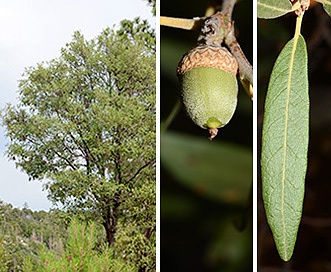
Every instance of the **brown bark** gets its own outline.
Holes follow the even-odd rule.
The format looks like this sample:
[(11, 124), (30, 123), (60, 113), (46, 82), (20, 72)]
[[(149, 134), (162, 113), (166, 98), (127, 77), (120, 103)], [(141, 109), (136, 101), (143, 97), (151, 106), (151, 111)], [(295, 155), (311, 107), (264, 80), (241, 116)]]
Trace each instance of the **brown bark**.
[(120, 205), (119, 194), (115, 194), (112, 207), (108, 207), (106, 212), (103, 216), (103, 225), (105, 229), (106, 235), (106, 239), (107, 243), (111, 246), (115, 243), (115, 237), (117, 230), (118, 214), (118, 210)]

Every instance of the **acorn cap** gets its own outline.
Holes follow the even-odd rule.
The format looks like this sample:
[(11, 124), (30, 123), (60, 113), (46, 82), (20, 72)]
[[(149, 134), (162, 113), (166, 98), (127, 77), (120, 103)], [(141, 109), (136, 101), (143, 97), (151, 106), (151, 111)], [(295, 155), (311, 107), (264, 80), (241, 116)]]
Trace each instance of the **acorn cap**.
[(225, 47), (205, 45), (199, 45), (186, 53), (178, 64), (177, 73), (178, 76), (182, 76), (186, 72), (196, 67), (212, 67), (221, 69), (229, 72), (236, 76), (238, 68), (238, 64), (237, 61), (229, 51)]

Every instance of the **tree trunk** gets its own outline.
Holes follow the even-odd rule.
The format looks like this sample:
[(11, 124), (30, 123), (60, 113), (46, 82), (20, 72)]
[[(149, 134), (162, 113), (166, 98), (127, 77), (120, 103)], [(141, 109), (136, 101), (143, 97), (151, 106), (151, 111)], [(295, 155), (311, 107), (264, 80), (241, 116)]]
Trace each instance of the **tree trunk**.
[(120, 205), (120, 201), (116, 198), (119, 196), (115, 196), (113, 201), (114, 203), (112, 207), (107, 206), (107, 210), (105, 213), (103, 217), (103, 225), (105, 229), (106, 235), (106, 239), (107, 243), (111, 246), (114, 244), (115, 240), (115, 235), (117, 230), (118, 214), (118, 209)]

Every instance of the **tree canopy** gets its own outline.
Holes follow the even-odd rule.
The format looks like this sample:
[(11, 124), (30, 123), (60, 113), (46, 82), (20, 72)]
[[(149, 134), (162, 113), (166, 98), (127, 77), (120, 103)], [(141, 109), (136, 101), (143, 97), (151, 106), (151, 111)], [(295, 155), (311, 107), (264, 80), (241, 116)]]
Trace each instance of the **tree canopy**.
[(81, 213), (90, 218), (99, 220), (105, 228), (108, 243), (123, 251), (131, 247), (136, 249), (130, 254), (124, 254), (126, 258), (147, 270), (155, 265), (155, 109), (155, 34), (146, 21), (137, 20), (122, 20), (120, 30), (106, 28), (96, 39), (86, 40), (81, 32), (75, 32), (72, 41), (63, 48), (58, 58), (27, 68), (19, 84), (19, 104), (9, 105), (2, 111), (2, 119), (9, 142), (7, 153), (8, 157), (16, 162), (16, 166), (28, 174), (30, 179), (44, 181), (51, 200), (55, 203), (61, 203), (67, 211)]
[(145, 0), (148, 2), (149, 6), (153, 7), (152, 8), (152, 12), (155, 17), (156, 13), (156, 0)]

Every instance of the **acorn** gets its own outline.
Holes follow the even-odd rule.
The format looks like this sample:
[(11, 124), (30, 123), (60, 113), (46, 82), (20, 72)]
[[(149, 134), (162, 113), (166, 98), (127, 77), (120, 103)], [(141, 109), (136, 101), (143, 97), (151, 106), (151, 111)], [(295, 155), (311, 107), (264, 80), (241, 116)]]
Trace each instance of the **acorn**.
[(194, 123), (203, 128), (209, 130), (211, 140), (217, 135), (218, 129), (226, 125), (232, 117), (236, 108), (237, 102), (238, 87), (236, 77), (238, 66), (237, 60), (233, 56), (225, 47), (209, 45), (199, 45), (185, 54), (178, 65), (177, 74), (180, 80), (182, 90), (181, 94), (181, 98), (187, 113)]

